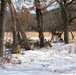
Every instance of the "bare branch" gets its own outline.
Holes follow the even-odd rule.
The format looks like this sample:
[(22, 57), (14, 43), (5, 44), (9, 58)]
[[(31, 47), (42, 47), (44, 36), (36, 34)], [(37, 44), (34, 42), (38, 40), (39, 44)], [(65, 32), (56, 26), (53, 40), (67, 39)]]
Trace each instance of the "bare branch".
[(54, 1), (52, 2), (51, 2), (46, 6), (42, 8), (42, 10), (45, 9), (54, 3), (56, 2)]
[(75, 3), (76, 3), (76, 0), (71, 0), (70, 2), (66, 4), (66, 8), (67, 7), (72, 4)]
[(39, 9), (43, 10), (50, 6), (51, 5), (57, 1), (52, 1), (50, 2), (49, 3), (47, 6), (41, 7), (41, 5), (39, 3), (35, 2), (35, 5), (33, 6), (35, 6)]
[(70, 20), (69, 21), (68, 23), (72, 22), (75, 18), (76, 20), (76, 16), (74, 17)]
[(60, 6), (61, 4), (61, 2), (59, 0), (54, 0), (58, 3), (59, 3)]

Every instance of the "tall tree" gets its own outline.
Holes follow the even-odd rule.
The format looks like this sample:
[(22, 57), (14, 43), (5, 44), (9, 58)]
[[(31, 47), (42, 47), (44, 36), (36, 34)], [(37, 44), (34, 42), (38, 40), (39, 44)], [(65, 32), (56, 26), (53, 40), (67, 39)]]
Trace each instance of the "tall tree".
[(18, 42), (17, 44), (17, 32), (16, 23), (17, 25), (16, 20), (16, 14), (14, 9), (14, 5), (13, 7), (11, 0), (8, 0), (8, 5), (9, 3), (11, 13), (13, 24), (13, 52), (12, 50), (13, 54), (15, 51), (14, 51), (17, 46)]
[(40, 1), (39, 0), (35, 0), (36, 12), (36, 16), (38, 29), (39, 36), (40, 42), (40, 48), (43, 47), (44, 47), (44, 41), (43, 28), (43, 17), (42, 12), (40, 8)]
[(2, 57), (3, 56), (3, 52), (4, 40), (4, 32), (5, 28), (4, 30), (5, 26), (5, 14), (6, 10), (7, 0), (1, 0), (1, 6), (0, 19), (0, 56)]
[[(17, 39), (16, 32), (17, 32), (16, 27), (18, 27), (21, 33), (23, 39), (25, 50), (29, 50), (30, 49), (30, 45), (28, 41), (27, 37), (25, 33), (25, 31), (22, 25), (22, 21), (21, 23), (20, 19), (16, 13), (15, 9), (11, 1), (12, 0), (8, 0), (9, 5), (11, 10), (12, 19), (14, 24), (14, 33), (16, 34), (12, 34), (16, 36), (12, 36), (16, 38), (12, 38), (16, 40), (13, 42), (14, 43), (15, 41), (15, 45), (17, 45), (17, 41), (16, 43)], [(19, 22), (18, 23), (18, 24), (15, 23)], [(15, 51), (14, 50), (14, 52), (15, 52)]]
[(68, 30), (68, 15), (67, 10), (69, 6), (73, 6), (71, 5), (76, 2), (76, 0), (56, 0), (58, 3), (61, 9), (62, 19), (63, 19), (64, 31), (64, 40), (66, 44), (69, 43)]

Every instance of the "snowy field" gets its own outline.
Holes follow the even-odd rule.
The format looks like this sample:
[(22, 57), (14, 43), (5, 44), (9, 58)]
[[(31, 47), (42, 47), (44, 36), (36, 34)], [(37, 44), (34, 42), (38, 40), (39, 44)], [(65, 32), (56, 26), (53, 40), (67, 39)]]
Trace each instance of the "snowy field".
[(0, 64), (0, 75), (76, 75), (76, 53), (75, 55), (76, 51), (75, 52), (76, 48), (76, 44), (75, 43), (71, 44), (64, 45), (66, 44), (63, 43), (52, 43), (52, 46), (54, 47), (48, 48), (50, 47), (46, 48), (38, 49), (33, 50), (25, 51), (22, 50), (20, 54), (14, 54), (12, 55), (10, 63), (4, 63)]

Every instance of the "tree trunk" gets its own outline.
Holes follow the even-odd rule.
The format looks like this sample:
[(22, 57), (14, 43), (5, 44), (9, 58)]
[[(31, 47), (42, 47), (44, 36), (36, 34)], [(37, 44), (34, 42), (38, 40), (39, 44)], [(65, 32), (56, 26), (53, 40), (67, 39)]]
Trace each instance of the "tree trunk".
[(41, 21), (40, 22), (40, 29), (39, 33), (40, 43), (40, 48), (43, 47), (44, 47), (44, 40), (43, 27), (43, 16), (41, 10), (40, 12), (40, 16), (39, 16)]
[(7, 0), (1, 0), (1, 7), (0, 20), (0, 56), (3, 57), (3, 52), (4, 40), (4, 32), (5, 28), (4, 30), (5, 26), (5, 14), (7, 2)]
[(64, 29), (64, 40), (67, 45), (69, 43), (68, 30), (68, 20), (67, 13), (65, 9), (61, 9), (63, 10), (61, 12), (63, 21)]
[(11, 0), (8, 0), (8, 5), (9, 3), (11, 13), (13, 24), (13, 48), (12, 52), (15, 53), (15, 51), (14, 51), (17, 46), (18, 42), (17, 44), (17, 35), (16, 22), (16, 16), (15, 12), (14, 7), (12, 4)]
[[(27, 37), (25, 33), (25, 31), (21, 24), (20, 20), (17, 16), (15, 9), (14, 11), (14, 6), (12, 5), (11, 0), (8, 0), (11, 10), (12, 18), (14, 24), (13, 28), (14, 26), (14, 29), (13, 34), (14, 32), (13, 36), (14, 42), (13, 40), (14, 48), (17, 44), (17, 36), (16, 31), (17, 33), (16, 27), (16, 25), (19, 29), (21, 33), (25, 47), (26, 50), (29, 50), (30, 49), (30, 45), (28, 41)], [(16, 24), (16, 22), (18, 19), (19, 24)]]
[(19, 24), (17, 24), (17, 26), (19, 29), (21, 33), (24, 45), (25, 49), (26, 50), (30, 50), (31, 49), (30, 46), (29, 42), (26, 35), (25, 31), (22, 25), (21, 24), (20, 20), (17, 16), (17, 20)]
[[(37, 7), (37, 4), (36, 6), (36, 16), (38, 28), (39, 37), (40, 41), (40, 48), (44, 47), (44, 40), (43, 27), (43, 18), (42, 14), (41, 9)], [(35, 2), (37, 2), (40, 8), (40, 1), (39, 0), (35, 0)]]
[(39, 32), (39, 36), (40, 42), (40, 48), (44, 47), (44, 37), (43, 32)]

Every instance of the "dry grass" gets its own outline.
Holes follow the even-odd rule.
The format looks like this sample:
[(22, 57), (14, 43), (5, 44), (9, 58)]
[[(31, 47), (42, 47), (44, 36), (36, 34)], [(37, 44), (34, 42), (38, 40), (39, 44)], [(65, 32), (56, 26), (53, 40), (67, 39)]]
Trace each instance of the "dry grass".
[[(38, 32), (26, 32), (26, 35), (29, 37), (38, 37)], [(47, 32), (44, 32), (44, 36), (47, 37), (51, 37), (51, 33)], [(5, 31), (5, 37), (8, 37), (6, 38), (11, 37), (12, 37), (12, 33), (6, 33)], [(69, 31), (69, 39), (73, 38), (71, 37), (71, 33)], [(76, 39), (76, 33), (74, 31), (73, 33)], [(63, 35), (62, 36), (63, 38)]]

